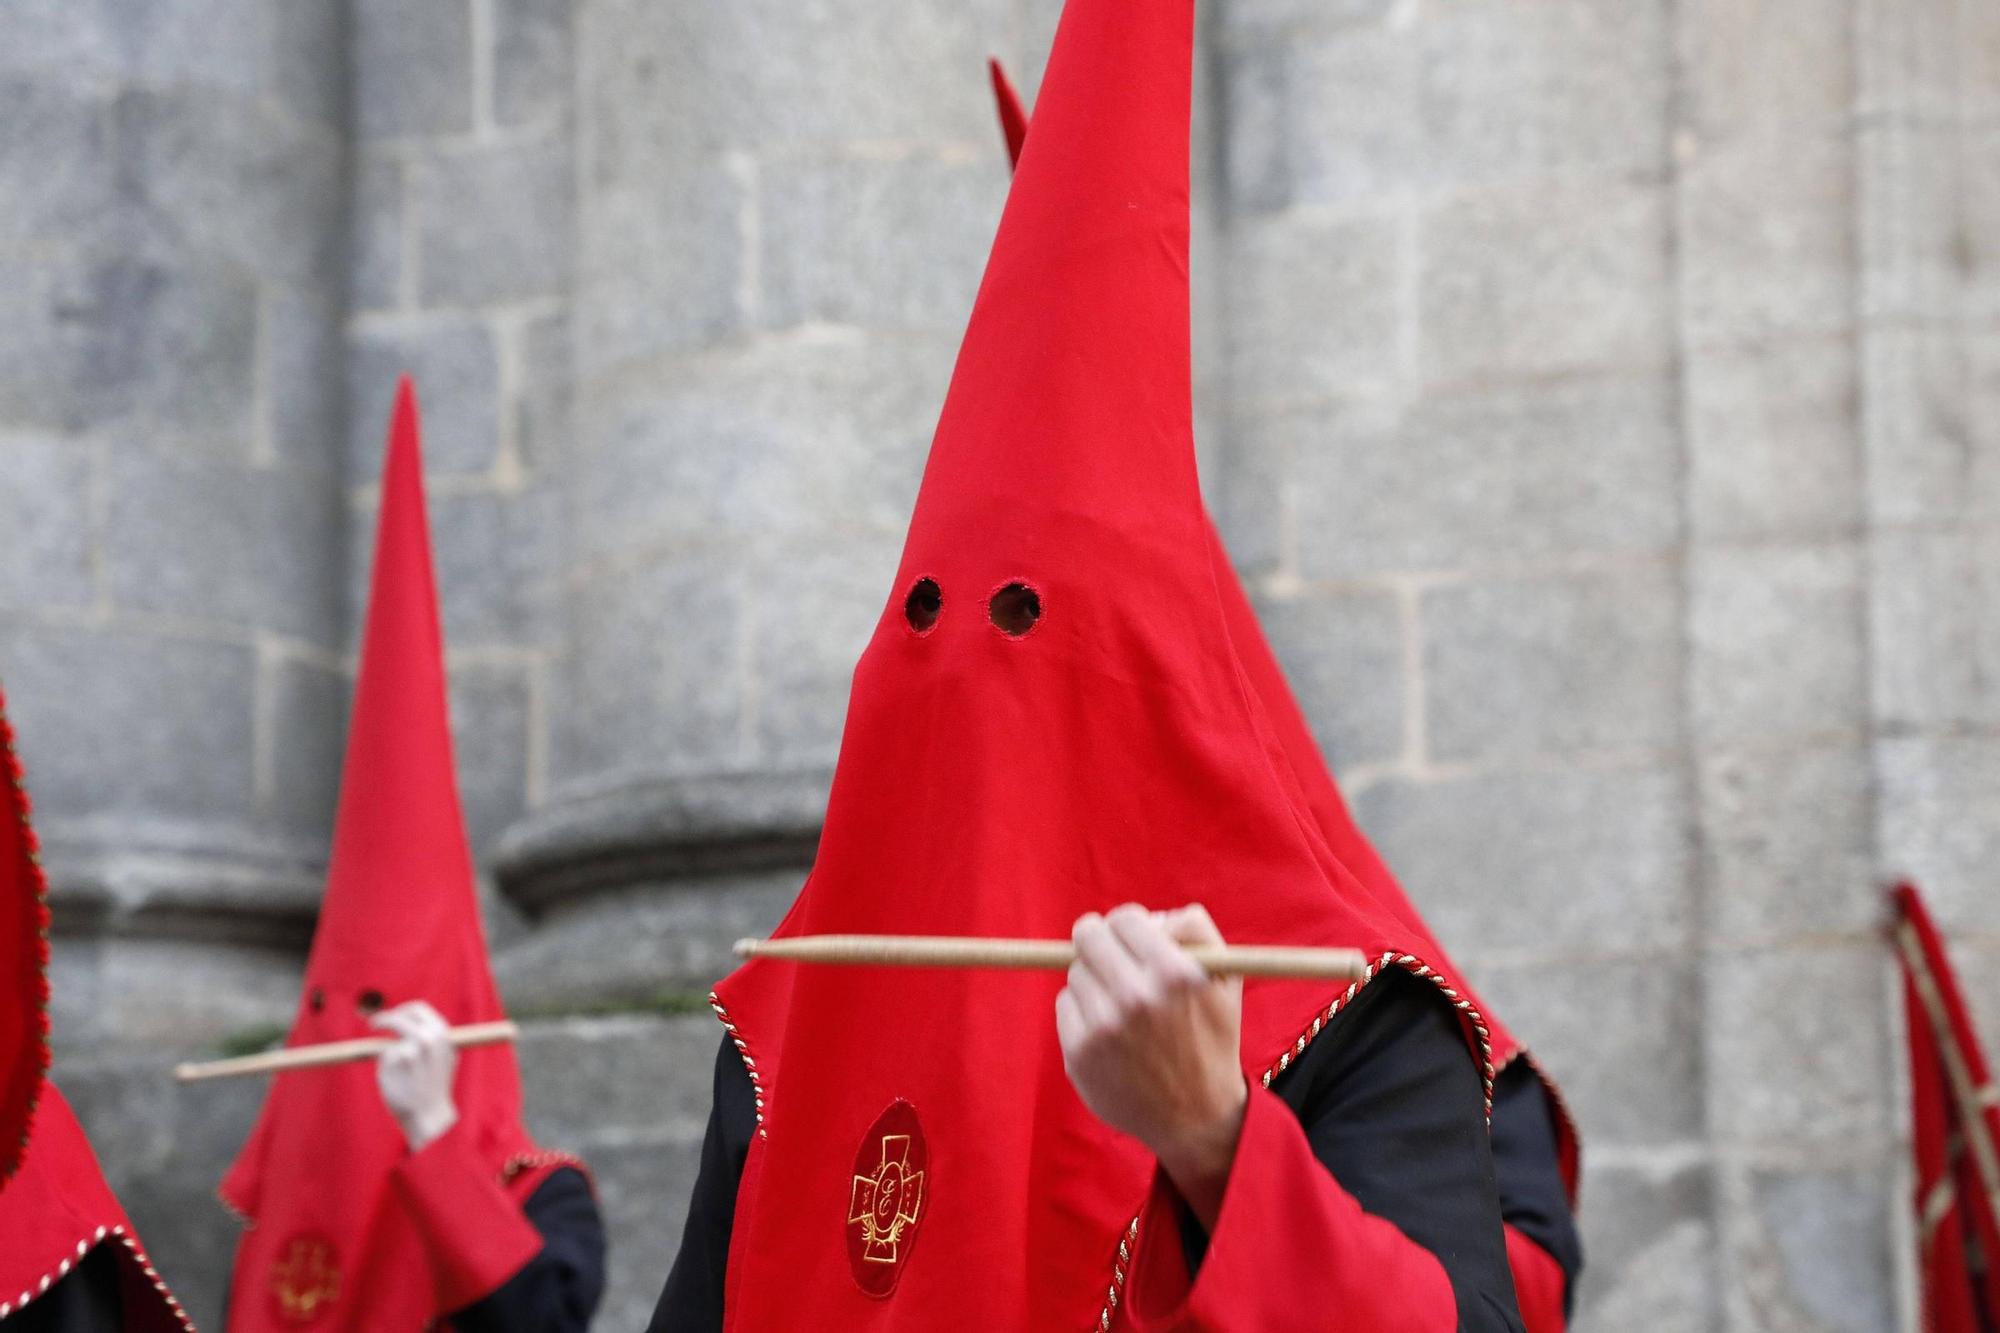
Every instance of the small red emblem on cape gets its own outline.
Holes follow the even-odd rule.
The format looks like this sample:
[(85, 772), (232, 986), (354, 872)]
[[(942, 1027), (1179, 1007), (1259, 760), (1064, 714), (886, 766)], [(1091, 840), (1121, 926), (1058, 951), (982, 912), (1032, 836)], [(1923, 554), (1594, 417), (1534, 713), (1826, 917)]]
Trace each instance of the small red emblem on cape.
[(301, 1325), (312, 1323), (330, 1309), (339, 1298), (341, 1283), (336, 1252), (331, 1242), (319, 1236), (307, 1234), (289, 1240), (273, 1264), (271, 1283), (277, 1310), (284, 1322)]
[(892, 1293), (908, 1258), (927, 1200), (928, 1148), (913, 1105), (904, 1100), (893, 1101), (864, 1135), (856, 1157), (847, 1220), (847, 1252), (856, 1282), (867, 1295), (884, 1299)]

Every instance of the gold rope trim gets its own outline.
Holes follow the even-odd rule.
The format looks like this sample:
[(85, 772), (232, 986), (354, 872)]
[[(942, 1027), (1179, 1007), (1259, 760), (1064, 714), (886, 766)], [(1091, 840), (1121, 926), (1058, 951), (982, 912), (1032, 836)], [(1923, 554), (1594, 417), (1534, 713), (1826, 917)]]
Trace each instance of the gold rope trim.
[(1432, 982), (1447, 998), (1476, 1036), (1476, 1053), (1481, 1073), (1486, 1111), (1490, 1120), (1494, 1080), (1497, 1074), (1492, 1061), (1490, 1031), (1485, 1019), (1476, 1006), (1419, 957), (1410, 954), (1388, 952), (1371, 961), (1363, 975), (1355, 981), (1320, 1014), (1316, 1016), (1296, 1040), (1261, 1077), (1261, 1085), (1267, 1089), (1275, 1077), (1290, 1067), (1341, 1009), (1351, 1002), (1361, 989), (1388, 967), (1397, 966)]
[(123, 1224), (113, 1226), (98, 1226), (94, 1234), (78, 1242), (73, 1256), (67, 1256), (51, 1271), (43, 1275), (32, 1289), (22, 1291), (18, 1297), (0, 1301), (0, 1320), (22, 1311), (34, 1300), (46, 1294), (56, 1282), (67, 1276), (95, 1245), (113, 1237), (123, 1245), (131, 1259), (165, 1302), (168, 1308), (188, 1333), (195, 1333), (195, 1327), (185, 1311), (161, 1278), (144, 1249)]
[(766, 1105), (764, 1089), (760, 1073), (746, 1041), (715, 993), (711, 991), (707, 998), (709, 1005), (736, 1048), (752, 1084), (759, 1138), (769, 1138), (765, 1127)]

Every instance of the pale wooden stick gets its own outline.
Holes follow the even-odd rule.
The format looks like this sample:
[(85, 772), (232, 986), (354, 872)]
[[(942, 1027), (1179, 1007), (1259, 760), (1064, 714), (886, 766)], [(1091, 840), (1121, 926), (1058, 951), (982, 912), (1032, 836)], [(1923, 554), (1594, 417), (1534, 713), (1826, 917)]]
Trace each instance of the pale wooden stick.
[[(174, 1071), (175, 1080), (183, 1083), (319, 1067), (361, 1061), (377, 1057), (401, 1039), (392, 1035), (321, 1043), (208, 1062), (179, 1064)], [(517, 1024), (509, 1020), (455, 1026), (446, 1033), (453, 1047), (466, 1048), (514, 1042), (520, 1033)]]
[[(824, 964), (917, 967), (1065, 970), (1075, 961), (1076, 951), (1068, 939), (1007, 939), (972, 937), (828, 934), (772, 939), (745, 938), (735, 944), (736, 955), (745, 958), (763, 957)], [(1359, 950), (1330, 948), (1237, 946), (1189, 946), (1186, 952), (1211, 975), (1285, 979), (1357, 980), (1365, 975), (1368, 961)]]

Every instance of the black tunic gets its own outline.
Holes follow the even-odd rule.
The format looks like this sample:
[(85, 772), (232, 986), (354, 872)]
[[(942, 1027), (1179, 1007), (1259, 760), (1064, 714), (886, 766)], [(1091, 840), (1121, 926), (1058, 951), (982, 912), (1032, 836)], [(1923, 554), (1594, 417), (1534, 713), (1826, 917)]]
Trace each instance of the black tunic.
[(580, 1172), (565, 1167), (551, 1173), (532, 1193), (522, 1208), (527, 1219), (543, 1237), (543, 1248), (513, 1277), (482, 1300), (450, 1315), (450, 1326), (459, 1333), (584, 1333), (604, 1291), (606, 1238), (600, 1213), (588, 1182)]
[[(1393, 969), (1367, 985), (1271, 1087), (1300, 1119), (1316, 1157), (1367, 1211), (1389, 1220), (1440, 1260), (1455, 1290), (1461, 1330), (1520, 1330), (1505, 1251), (1480, 1079), (1466, 1052), (1460, 1020), (1432, 983)], [(734, 1047), (725, 1039), (718, 1049), (711, 1116), (681, 1246), (650, 1326), (650, 1333), (711, 1333), (722, 1328), (724, 1279), (737, 1187), (756, 1124), (752, 1088)], [(1198, 1223), (1183, 1210), (1183, 1244), (1196, 1264), (1206, 1243)]]
[(125, 1328), (121, 1295), (122, 1276), (118, 1241), (110, 1240), (97, 1245), (65, 1276), (15, 1314), (0, 1322), (3, 1333), (120, 1333)]
[(1560, 1173), (1554, 1115), (1544, 1086), (1525, 1061), (1515, 1061), (1496, 1080), (1492, 1113), (1492, 1147), (1503, 1219), (1555, 1259), (1564, 1272), (1564, 1311), (1570, 1311), (1583, 1260), (1581, 1241)]

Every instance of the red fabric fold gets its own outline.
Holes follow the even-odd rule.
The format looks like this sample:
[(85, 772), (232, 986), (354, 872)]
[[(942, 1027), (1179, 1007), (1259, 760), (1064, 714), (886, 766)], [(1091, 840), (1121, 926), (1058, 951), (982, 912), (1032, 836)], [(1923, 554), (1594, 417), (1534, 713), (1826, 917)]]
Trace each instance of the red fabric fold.
[(1925, 1326), (1929, 1333), (1977, 1333), (2000, 1326), (2000, 1098), (1942, 939), (1914, 885), (1901, 884), (1892, 891), (1895, 944), (1903, 975), (1910, 1061), (1916, 1217)]
[(0, 1191), (19, 1163), (27, 1143), (29, 1126), (49, 1062), (47, 1005), (49, 1000), (46, 886), (30, 816), (31, 808), (7, 715), (4, 693), (0, 693)]
[(1191, 1283), (1180, 1238), (1178, 1197), (1163, 1172), (1158, 1172), (1141, 1219), (1134, 1262), (1122, 1304), (1122, 1328), (1137, 1333), (1319, 1333), (1333, 1316), (1342, 1327), (1449, 1333), (1456, 1325), (1456, 1298), (1440, 1261), (1386, 1220), (1367, 1213), (1316, 1159), (1304, 1131), (1288, 1107), (1267, 1089), (1254, 1088), (1217, 1220), (1198, 1270)]
[(1565, 1298), (1567, 1278), (1559, 1262), (1525, 1234), (1511, 1225), (1504, 1225), (1505, 1240), (1519, 1308), (1527, 1333), (1563, 1333), (1566, 1327)]
[(541, 1250), (542, 1238), (525, 1216), (518, 1192), (503, 1187), (461, 1123), (401, 1163), (393, 1172), (397, 1192), (413, 1221), (429, 1261), (436, 1292), (435, 1307), (446, 1312), (459, 1310), (485, 1298), (521, 1270)]
[(0, 1195), (0, 1321), (16, 1314), (69, 1273), (78, 1261), (98, 1247), (113, 1247), (121, 1262), (125, 1325), (129, 1333), (188, 1333), (193, 1328), (156, 1270), (107, 1181), (81, 1126), (52, 1082), (44, 1085), (30, 1141), (18, 1172)]

